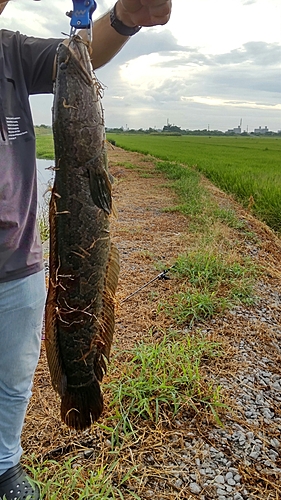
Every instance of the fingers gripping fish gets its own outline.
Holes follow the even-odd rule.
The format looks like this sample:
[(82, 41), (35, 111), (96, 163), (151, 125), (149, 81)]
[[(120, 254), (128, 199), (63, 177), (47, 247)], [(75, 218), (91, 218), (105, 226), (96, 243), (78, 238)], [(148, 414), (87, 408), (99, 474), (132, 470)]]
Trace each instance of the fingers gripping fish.
[(53, 387), (61, 397), (61, 417), (68, 426), (80, 430), (87, 428), (100, 417), (103, 409), (103, 399), (100, 386), (105, 371), (113, 337), (115, 296), (119, 271), (118, 251), (110, 239), (109, 216), (112, 210), (111, 185), (106, 164), (104, 121), (100, 98), (99, 85), (94, 75), (86, 45), (79, 37), (73, 35), (68, 46), (61, 44), (57, 54), (58, 65), (53, 108), (53, 128), (56, 164), (54, 185), (50, 205), (50, 275), (45, 317), (46, 335), (46, 349)]

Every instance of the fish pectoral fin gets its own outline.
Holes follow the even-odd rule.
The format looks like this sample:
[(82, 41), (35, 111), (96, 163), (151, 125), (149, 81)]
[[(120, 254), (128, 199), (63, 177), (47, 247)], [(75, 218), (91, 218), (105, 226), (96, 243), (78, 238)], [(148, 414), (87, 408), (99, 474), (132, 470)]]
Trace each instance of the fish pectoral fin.
[(91, 196), (95, 205), (103, 210), (110, 215), (112, 208), (111, 185), (108, 174), (102, 167), (98, 167), (94, 168), (89, 168), (89, 174), (90, 188)]

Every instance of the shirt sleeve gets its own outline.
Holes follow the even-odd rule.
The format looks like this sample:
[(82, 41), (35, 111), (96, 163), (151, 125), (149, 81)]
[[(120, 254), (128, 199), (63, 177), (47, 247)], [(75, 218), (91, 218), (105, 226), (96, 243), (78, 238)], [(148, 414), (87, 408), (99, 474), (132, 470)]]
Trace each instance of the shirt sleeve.
[(46, 39), (32, 37), (28, 37), (24, 35), (20, 35), (20, 46), (22, 66), (27, 89), (29, 95), (47, 93), (52, 93), (53, 87), (52, 77), (54, 60), (57, 48), (62, 41), (63, 40), (50, 38)]

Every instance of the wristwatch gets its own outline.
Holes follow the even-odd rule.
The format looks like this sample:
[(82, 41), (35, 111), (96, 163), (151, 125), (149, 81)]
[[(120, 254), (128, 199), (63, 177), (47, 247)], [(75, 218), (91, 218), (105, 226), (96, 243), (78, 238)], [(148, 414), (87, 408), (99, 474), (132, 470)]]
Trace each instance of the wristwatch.
[(137, 33), (141, 28), (141, 26), (138, 26), (130, 27), (126, 25), (116, 17), (116, 3), (112, 9), (111, 8), (110, 15), (110, 21), (111, 25), (120, 35), (127, 36), (131, 36)]

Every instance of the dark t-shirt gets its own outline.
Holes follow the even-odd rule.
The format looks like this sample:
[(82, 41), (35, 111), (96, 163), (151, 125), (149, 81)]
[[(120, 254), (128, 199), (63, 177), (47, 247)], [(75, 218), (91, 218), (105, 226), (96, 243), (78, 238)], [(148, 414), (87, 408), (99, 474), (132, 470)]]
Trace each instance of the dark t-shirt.
[(0, 29), (0, 282), (12, 280), (25, 277), (41, 270), (43, 266), (41, 244), (36, 222), (37, 200), (37, 183), (35, 149), (35, 138), (29, 100), (30, 94), (52, 93), (52, 75), (55, 53), (60, 40), (56, 39), (42, 39), (25, 36), (19, 33)]

